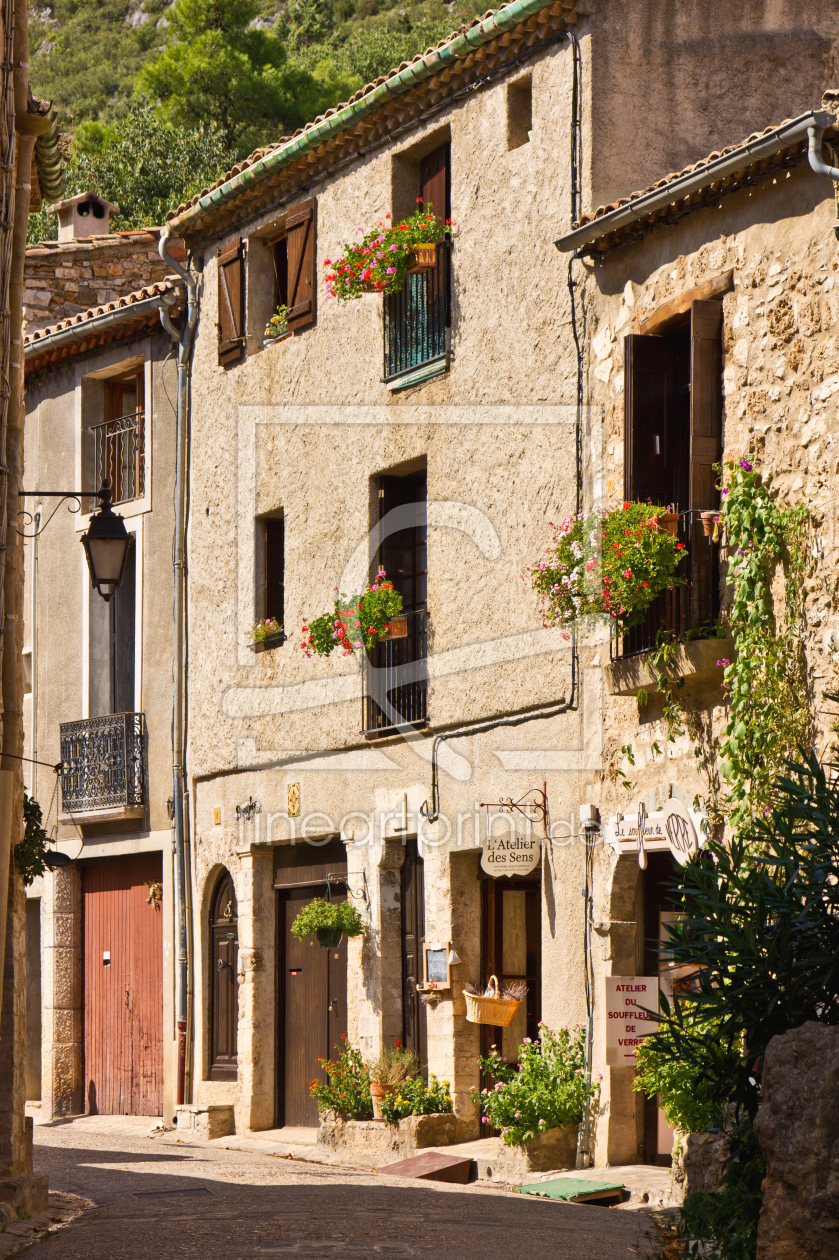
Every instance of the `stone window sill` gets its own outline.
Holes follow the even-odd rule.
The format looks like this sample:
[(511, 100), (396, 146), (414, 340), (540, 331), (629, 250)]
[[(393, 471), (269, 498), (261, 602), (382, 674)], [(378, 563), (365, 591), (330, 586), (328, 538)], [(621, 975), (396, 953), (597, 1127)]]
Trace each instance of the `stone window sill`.
[[(702, 682), (721, 681), (724, 667), (717, 665), (718, 660), (734, 658), (735, 654), (734, 640), (714, 638), (705, 640), (695, 640), (679, 646), (670, 672), (672, 677), (682, 677), (696, 683)], [(621, 696), (636, 696), (641, 689), (653, 693), (656, 689), (656, 681), (650, 666), (651, 651), (627, 658), (613, 661), (604, 670), (607, 694)]]

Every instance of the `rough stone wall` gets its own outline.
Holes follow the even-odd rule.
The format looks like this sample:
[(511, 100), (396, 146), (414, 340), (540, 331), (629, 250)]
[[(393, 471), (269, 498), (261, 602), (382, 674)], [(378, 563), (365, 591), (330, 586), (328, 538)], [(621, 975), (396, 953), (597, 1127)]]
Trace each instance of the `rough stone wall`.
[(28, 1134), (24, 1107), (26, 1096), (25, 1048), (26, 1044), (26, 994), (25, 971), (26, 932), (25, 897), (22, 882), (11, 869), (9, 883), (4, 970), (2, 978), (2, 1010), (0, 1014), (0, 1175), (20, 1176), (32, 1174), (31, 1120)]
[(77, 867), (71, 865), (45, 873), (42, 910), (42, 1115), (47, 1118), (78, 1114), (84, 1111), (83, 1052), (83, 984), (81, 875)]
[[(588, 385), (593, 427), (602, 416), (602, 483), (611, 501), (623, 495), (624, 433), (624, 387), (623, 338), (662, 304), (731, 269), (734, 288), (724, 296), (723, 459), (736, 461), (748, 454), (779, 503), (807, 502), (812, 518), (807, 541), (812, 563), (806, 586), (804, 640), (812, 694), (801, 701), (812, 705), (820, 751), (829, 747), (833, 738), (822, 695), (833, 688), (839, 653), (839, 611), (835, 595), (839, 565), (836, 506), (839, 489), (839, 412), (839, 342), (837, 336), (839, 265), (832, 186), (801, 163), (788, 174), (768, 177), (754, 187), (722, 198), (719, 206), (693, 213), (674, 226), (660, 228), (609, 256), (601, 266), (587, 264), (590, 331)], [(610, 658), (607, 642), (588, 649), (586, 676), (601, 690), (603, 753), (601, 769), (582, 785), (605, 817), (645, 802), (649, 811), (662, 808), (672, 794), (687, 804), (708, 791), (689, 736), (668, 745), (659, 696), (653, 693), (640, 716), (634, 696), (610, 695), (604, 668)], [(643, 899), (638, 894), (632, 910), (628, 891), (639, 875), (634, 857), (607, 858), (596, 897), (607, 919), (631, 921), (608, 931), (614, 956), (604, 955), (605, 974), (631, 974), (631, 963), (642, 965)], [(710, 741), (722, 734), (728, 716), (718, 672), (686, 684), (686, 704), (705, 716)], [(629, 1078), (621, 1086), (615, 1069), (605, 1072), (604, 1092), (630, 1109)], [(783, 611), (783, 574), (775, 582), (776, 614)], [(620, 750), (627, 743), (634, 749), (634, 768)], [(723, 575), (728, 554), (723, 546), (720, 555)], [(631, 786), (623, 788), (619, 770), (628, 777)], [(723, 608), (732, 595), (723, 588)]]
[(172, 270), (158, 255), (159, 228), (145, 232), (130, 233), (63, 243), (46, 243), (26, 249), (24, 275), (24, 334), (39, 330), (87, 309), (108, 303), (165, 277)]
[(812, 1022), (772, 1039), (766, 1053), (762, 1078), (762, 1100), (754, 1126), (768, 1165), (758, 1232), (757, 1260), (827, 1260), (835, 1255), (837, 1226), (839, 1215), (839, 1029)]

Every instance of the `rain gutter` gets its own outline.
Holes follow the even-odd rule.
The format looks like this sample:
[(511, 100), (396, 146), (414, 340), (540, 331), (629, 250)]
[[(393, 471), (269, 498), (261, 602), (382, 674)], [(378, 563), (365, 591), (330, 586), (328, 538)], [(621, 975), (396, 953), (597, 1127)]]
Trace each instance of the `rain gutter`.
[(178, 299), (180, 285), (177, 290), (157, 295), (129, 305), (102, 314), (26, 343), (24, 353), (25, 360), (36, 358), (46, 351), (54, 349), (92, 334), (96, 334), (122, 322), (136, 319), (169, 306)]
[(187, 234), (207, 212), (219, 209), (240, 194), (364, 119), (382, 106), (444, 70), (476, 49), (513, 29), (547, 7), (545, 0), (516, 0), (444, 45), (429, 52), (420, 60), (411, 63), (374, 88), (359, 100), (346, 106), (291, 140), (284, 146), (267, 154), (245, 170), (204, 195), (197, 203), (169, 220), (171, 235)]
[(755, 139), (738, 146), (733, 152), (721, 156), (617, 208), (563, 235), (554, 242), (559, 250), (565, 252), (575, 251), (675, 203), (731, 174), (797, 143), (809, 140), (809, 130), (815, 128), (824, 129), (836, 123), (836, 116), (830, 113), (810, 111)]

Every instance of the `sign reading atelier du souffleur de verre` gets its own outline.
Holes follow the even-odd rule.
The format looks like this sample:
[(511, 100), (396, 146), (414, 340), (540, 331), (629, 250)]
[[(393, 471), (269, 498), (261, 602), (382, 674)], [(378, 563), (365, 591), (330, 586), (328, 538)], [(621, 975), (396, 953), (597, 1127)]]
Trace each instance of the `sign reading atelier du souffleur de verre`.
[(514, 875), (526, 874), (536, 866), (540, 860), (541, 842), (540, 837), (511, 835), (506, 829), (503, 834), (489, 834), (484, 838), (481, 865), (484, 871), (493, 876)]
[(642, 868), (647, 866), (646, 856), (648, 852), (669, 851), (680, 864), (685, 865), (703, 843), (708, 821), (705, 815), (690, 810), (677, 799), (669, 799), (663, 811), (648, 813), (642, 802), (637, 809), (610, 819), (605, 830), (605, 840), (620, 853), (635, 853)]
[(659, 1013), (659, 977), (637, 976), (612, 976), (605, 978), (606, 988), (607, 1035), (607, 1066), (635, 1066), (638, 1046), (644, 1038), (655, 1032), (659, 1026), (652, 1013)]

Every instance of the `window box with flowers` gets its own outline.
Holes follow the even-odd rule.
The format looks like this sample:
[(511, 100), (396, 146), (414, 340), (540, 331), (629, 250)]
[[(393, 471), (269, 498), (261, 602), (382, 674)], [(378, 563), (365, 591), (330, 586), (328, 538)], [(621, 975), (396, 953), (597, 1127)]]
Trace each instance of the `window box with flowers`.
[(283, 304), (279, 304), (267, 323), (264, 332), (263, 347), (285, 340), (293, 336), (287, 324), (287, 307)]
[(282, 625), (274, 618), (267, 619), (255, 622), (246, 632), (247, 637), (250, 641), (248, 645), (254, 652), (258, 653), (268, 651), (283, 644), (286, 638)]
[(369, 651), (391, 631), (391, 623), (395, 622), (402, 610), (402, 598), (389, 581), (384, 570), (379, 569), (373, 582), (366, 585), (364, 592), (346, 596), (337, 592), (333, 611), (303, 623), (300, 646), (308, 658), (313, 655), (326, 656), (338, 648), (347, 657), (358, 651)]
[(546, 556), (526, 571), (533, 589), (540, 594), (544, 624), (571, 627), (576, 623), (587, 625), (613, 622), (621, 633), (642, 622), (648, 608), (662, 592), (685, 582), (678, 567), (687, 554), (685, 547), (670, 530), (664, 509), (653, 505), (626, 502), (567, 517), (555, 530), (555, 543)]
[(359, 227), (356, 232), (363, 234), (360, 241), (343, 245), (340, 257), (335, 260), (325, 259), (327, 295), (339, 301), (353, 300), (368, 292), (380, 292), (386, 295), (398, 292), (403, 286), (408, 275), (436, 267), (436, 245), (450, 235), (454, 226), (450, 220), (442, 221), (435, 216), (432, 209), (420, 207), (410, 218), (395, 225), (388, 225), (383, 221), (366, 233)]

